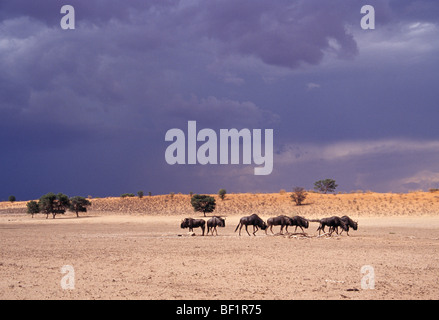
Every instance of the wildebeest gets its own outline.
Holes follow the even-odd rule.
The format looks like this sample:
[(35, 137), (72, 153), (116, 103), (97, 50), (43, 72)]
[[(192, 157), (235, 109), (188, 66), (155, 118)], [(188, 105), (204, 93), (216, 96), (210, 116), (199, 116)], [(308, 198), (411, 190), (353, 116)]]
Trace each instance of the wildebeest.
[[(354, 229), (352, 230), (357, 230), (358, 226), (358, 222), (353, 221), (350, 217), (346, 216), (342, 216), (340, 219), (346, 224), (347, 228), (347, 230), (346, 230), (348, 237), (349, 235), (348, 230), (349, 232), (349, 227), (351, 227)], [(343, 231), (343, 228), (342, 231), (341, 230), (340, 234), (340, 236)], [(338, 227), (336, 231), (338, 234)]]
[[(290, 217), (283, 215), (281, 215), (277, 217), (269, 218), (267, 221), (267, 228), (268, 230), (268, 227), (273, 234), (272, 227), (273, 226), (280, 225), (281, 227), (280, 233), (282, 234), (284, 225), (285, 227), (286, 232), (288, 232), (288, 226), (295, 226), (295, 232), (297, 231), (297, 227), (301, 228), (302, 232), (304, 232), (303, 228), (308, 228), (309, 226), (309, 220), (303, 217), (299, 216)], [(267, 229), (266, 231), (267, 234)]]
[(213, 236), (213, 231), (215, 230), (217, 236), (217, 227), (225, 227), (225, 219), (217, 216), (215, 216), (213, 217), (207, 221), (207, 234), (208, 236), (210, 229)]
[(305, 228), (305, 229), (309, 227), (309, 220), (301, 216), (295, 216), (289, 219), (291, 219), (291, 226), (296, 226), (295, 231), (296, 233), (297, 227), (300, 227), (302, 231), (303, 232), (304, 232), (303, 228)]
[(291, 218), (284, 215), (279, 215), (281, 216), (273, 217), (267, 219), (267, 227), (265, 230), (266, 235), (267, 233), (267, 229), (270, 228), (270, 231), (274, 234), (271, 227), (280, 225), (281, 227), (280, 232), (282, 235), (283, 229), (285, 226), (288, 233), (287, 227), (292, 224), (292, 220)]
[(335, 228), (341, 227), (343, 231), (348, 231), (348, 228), (344, 221), (339, 217), (335, 216), (334, 216), (327, 218), (323, 218), (319, 220), (320, 224), (317, 230), (318, 231), (320, 236), (320, 231), (323, 231), (325, 234), (325, 229), (324, 231), (325, 226), (326, 226), (330, 227), (329, 234), (331, 235)]
[(202, 230), (202, 236), (204, 236), (205, 226), (205, 220), (201, 219), (185, 218), (181, 223), (181, 228), (189, 228), (189, 232), (193, 232), (193, 228), (198, 228), (199, 226)]
[(253, 215), (242, 217), (240, 221), (235, 230), (235, 232), (239, 229), (239, 236), (243, 226), (245, 225), (245, 229), (250, 237), (250, 233), (248, 231), (248, 225), (252, 225), (253, 227), (253, 234), (255, 237), (255, 233), (260, 229), (257, 228), (261, 228), (262, 230), (266, 230), (267, 226), (267, 225), (258, 215), (254, 214), (251, 214)]

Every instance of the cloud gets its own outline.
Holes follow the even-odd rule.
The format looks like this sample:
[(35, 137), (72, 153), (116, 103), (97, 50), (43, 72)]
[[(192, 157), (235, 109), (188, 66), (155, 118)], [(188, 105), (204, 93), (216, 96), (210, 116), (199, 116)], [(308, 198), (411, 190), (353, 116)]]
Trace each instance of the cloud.
[(338, 44), (338, 48), (332, 48), (340, 57), (349, 58), (355, 56), (358, 52), (355, 40), (345, 27), (346, 18), (331, 6), (315, 1), (300, 1), (293, 3), (289, 1), (234, 0), (214, 1), (204, 1), (200, 6), (200, 21), (208, 37), (217, 41), (220, 54), (227, 56), (237, 54), (247, 56), (255, 56), (267, 64), (295, 69), (304, 63), (313, 65), (318, 63), (322, 60), (325, 50), (331, 47), (331, 39)]
[(200, 98), (193, 96), (189, 99), (184, 99), (181, 97), (174, 99), (163, 111), (167, 113), (163, 115), (162, 119), (168, 119), (170, 123), (181, 123), (190, 120), (195, 120), (202, 126), (215, 129), (222, 128), (268, 128), (279, 121), (279, 116), (269, 110), (262, 109), (254, 103), (250, 101), (245, 101), (241, 102), (227, 98), (219, 98), (212, 96), (205, 98)]
[[(415, 176), (418, 171), (439, 172), (432, 159), (437, 159), (437, 110), (438, 92), (434, 86), (437, 82), (438, 24), (438, 1), (370, 0), (377, 13), (377, 29), (369, 32), (360, 29), (360, 6), (357, 1), (267, 0), (144, 0), (68, 1), (76, 10), (76, 29), (65, 32), (59, 27), (61, 1), (2, 0), (0, 4), (0, 119), (1, 143), (9, 152), (3, 156), (2, 175), (21, 171), (19, 164), (29, 147), (33, 150), (32, 158), (21, 163), (35, 173), (34, 181), (44, 181), (45, 174), (38, 168), (60, 167), (61, 152), (69, 166), (64, 179), (75, 178), (79, 189), (81, 176), (71, 170), (81, 166), (94, 173), (106, 163), (101, 176), (82, 176), (100, 190), (114, 188), (114, 195), (127, 191), (118, 186), (130, 187), (127, 176), (135, 177), (136, 182), (150, 181), (162, 192), (185, 190), (188, 180), (195, 188), (213, 168), (207, 167), (198, 175), (179, 173), (186, 170), (163, 165), (164, 132), (171, 128), (184, 128), (188, 120), (196, 120), (200, 127), (217, 128), (273, 128), (275, 132), (275, 161), (273, 174), (261, 180), (246, 176), (246, 170), (233, 171), (224, 181), (235, 187), (265, 186), (279, 191), (279, 184), (304, 183), (330, 174), (346, 178), (344, 185), (383, 185), (383, 179), (390, 181)], [(40, 166), (32, 166), (32, 159), (41, 158)], [(47, 149), (53, 150), (53, 158), (46, 155)], [(404, 161), (404, 170), (394, 165)], [(70, 152), (61, 146), (65, 141), (68, 145)], [(38, 189), (35, 195), (49, 191)]]
[(321, 85), (316, 83), (310, 82), (311, 83), (307, 83), (307, 87), (308, 91), (315, 89), (317, 89), (321, 87)]
[(283, 151), (276, 157), (276, 161), (283, 164), (292, 163), (314, 161), (332, 161), (351, 160), (378, 155), (392, 155), (399, 154), (406, 155), (410, 153), (439, 153), (439, 140), (423, 141), (396, 139), (385, 139), (381, 140), (361, 141), (345, 141), (326, 144), (309, 144), (287, 145), (283, 147)]
[(431, 188), (439, 188), (439, 172), (435, 171), (427, 170), (423, 170), (418, 172), (413, 175), (405, 178), (399, 179), (397, 183), (409, 189), (420, 189), (427, 190)]

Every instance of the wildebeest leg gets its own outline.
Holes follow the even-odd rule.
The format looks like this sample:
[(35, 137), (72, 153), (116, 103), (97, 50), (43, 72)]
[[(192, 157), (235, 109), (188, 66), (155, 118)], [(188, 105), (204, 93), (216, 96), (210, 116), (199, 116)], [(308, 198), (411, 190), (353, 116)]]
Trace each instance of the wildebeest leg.
[(329, 235), (332, 236), (333, 231), (334, 233), (335, 228), (334, 227), (330, 227), (328, 233), (329, 231)]
[[(303, 234), (304, 232), (304, 231), (302, 227), (303, 226), (299, 226), (302, 231)], [(296, 228), (297, 230), (297, 225)]]
[(274, 233), (272, 230), (273, 225), (270, 226), (270, 231), (271, 231), (273, 235)]
[(205, 227), (203, 226), (201, 226), (202, 232), (202, 236), (204, 236), (205, 231)]
[(239, 230), (239, 236), (241, 236), (241, 230), (243, 226), (243, 224), (241, 224)]
[[(214, 227), (214, 228), (216, 235), (218, 235), (217, 232), (217, 226)], [(213, 234), (213, 229), (212, 231), (212, 236)]]
[(283, 227), (285, 226), (281, 225), (280, 232), (280, 234), (283, 234)]
[(248, 225), (245, 225), (245, 228), (249, 236), (250, 236), (250, 233), (248, 231)]
[(253, 230), (254, 230), (253, 234), (255, 237), (255, 233), (259, 230), (258, 227), (258, 226), (253, 225)]

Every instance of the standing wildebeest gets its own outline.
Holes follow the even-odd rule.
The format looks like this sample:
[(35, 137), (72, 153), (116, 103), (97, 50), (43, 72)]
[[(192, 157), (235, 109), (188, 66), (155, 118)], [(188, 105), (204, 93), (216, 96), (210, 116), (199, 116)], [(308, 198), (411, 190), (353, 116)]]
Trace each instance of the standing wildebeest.
[(205, 220), (201, 219), (185, 218), (181, 223), (181, 228), (189, 228), (189, 232), (193, 232), (193, 228), (198, 228), (199, 226), (202, 230), (202, 236), (204, 236), (205, 226)]
[(213, 236), (213, 231), (215, 230), (217, 236), (217, 226), (220, 227), (225, 227), (225, 219), (222, 218), (217, 216), (215, 216), (213, 217), (207, 221), (207, 234), (208, 236), (209, 232), (210, 229)]
[(302, 231), (303, 232), (304, 232), (303, 228), (308, 228), (309, 226), (309, 220), (303, 217), (299, 216), (294, 216), (294, 217), (289, 219), (291, 219), (291, 224), (292, 226), (296, 226), (295, 231), (296, 233), (297, 227), (300, 227)]
[(317, 232), (318, 230), (320, 236), (320, 231), (323, 231), (325, 234), (325, 229), (324, 231), (325, 226), (326, 226), (330, 227), (329, 234), (331, 235), (334, 230), (340, 226), (344, 231), (348, 231), (348, 228), (344, 221), (339, 217), (335, 216), (318, 220), (316, 220), (320, 222), (319, 228), (318, 226)]
[(270, 228), (270, 231), (274, 234), (271, 227), (280, 225), (281, 226), (280, 233), (282, 234), (284, 226), (286, 227), (286, 231), (288, 232), (287, 228), (288, 228), (289, 225), (292, 225), (292, 218), (288, 217), (284, 215), (279, 215), (281, 216), (273, 217), (267, 219), (267, 227), (265, 230), (266, 235), (267, 233), (267, 229)]
[(239, 236), (243, 226), (245, 225), (245, 229), (250, 237), (250, 235), (247, 228), (249, 224), (253, 226), (253, 234), (255, 237), (255, 233), (259, 230), (258, 227), (262, 229), (262, 230), (266, 230), (267, 226), (267, 225), (258, 215), (254, 214), (251, 214), (253, 215), (242, 217), (240, 221), (235, 230), (235, 232), (239, 229)]

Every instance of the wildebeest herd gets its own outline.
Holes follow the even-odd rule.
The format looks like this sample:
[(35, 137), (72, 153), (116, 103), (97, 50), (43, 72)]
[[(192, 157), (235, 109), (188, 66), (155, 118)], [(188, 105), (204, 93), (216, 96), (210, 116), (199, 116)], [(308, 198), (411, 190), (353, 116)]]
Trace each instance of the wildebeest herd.
[[(272, 230), (273, 226), (280, 226), (280, 232), (282, 235), (284, 227), (288, 234), (288, 226), (295, 226), (295, 231), (296, 233), (298, 226), (304, 234), (304, 227), (306, 230), (309, 226), (309, 222), (319, 222), (319, 226), (316, 231), (323, 232), (325, 235), (325, 227), (329, 227), (327, 235), (331, 235), (334, 231), (339, 235), (339, 226), (341, 229), (340, 236), (344, 230), (349, 237), (349, 229), (357, 230), (358, 226), (357, 222), (353, 221), (350, 217), (346, 216), (339, 217), (335, 216), (319, 219), (314, 219), (310, 220), (300, 216), (289, 217), (285, 215), (269, 218), (266, 222), (256, 214), (253, 214), (249, 216), (242, 217), (235, 229), (235, 233), (239, 228), (239, 235), (241, 235), (241, 230), (243, 226), (250, 237), (248, 226), (253, 226), (253, 234), (254, 236), (259, 229), (265, 230), (266, 235), (268, 228), (274, 234)], [(205, 233), (206, 220), (201, 219), (186, 218), (181, 221), (181, 228), (189, 228), (190, 233), (195, 228), (201, 228), (203, 237)], [(214, 216), (207, 221), (207, 235), (211, 232), (212, 236), (214, 231), (218, 236), (217, 227), (225, 227), (225, 219), (218, 216)]]

